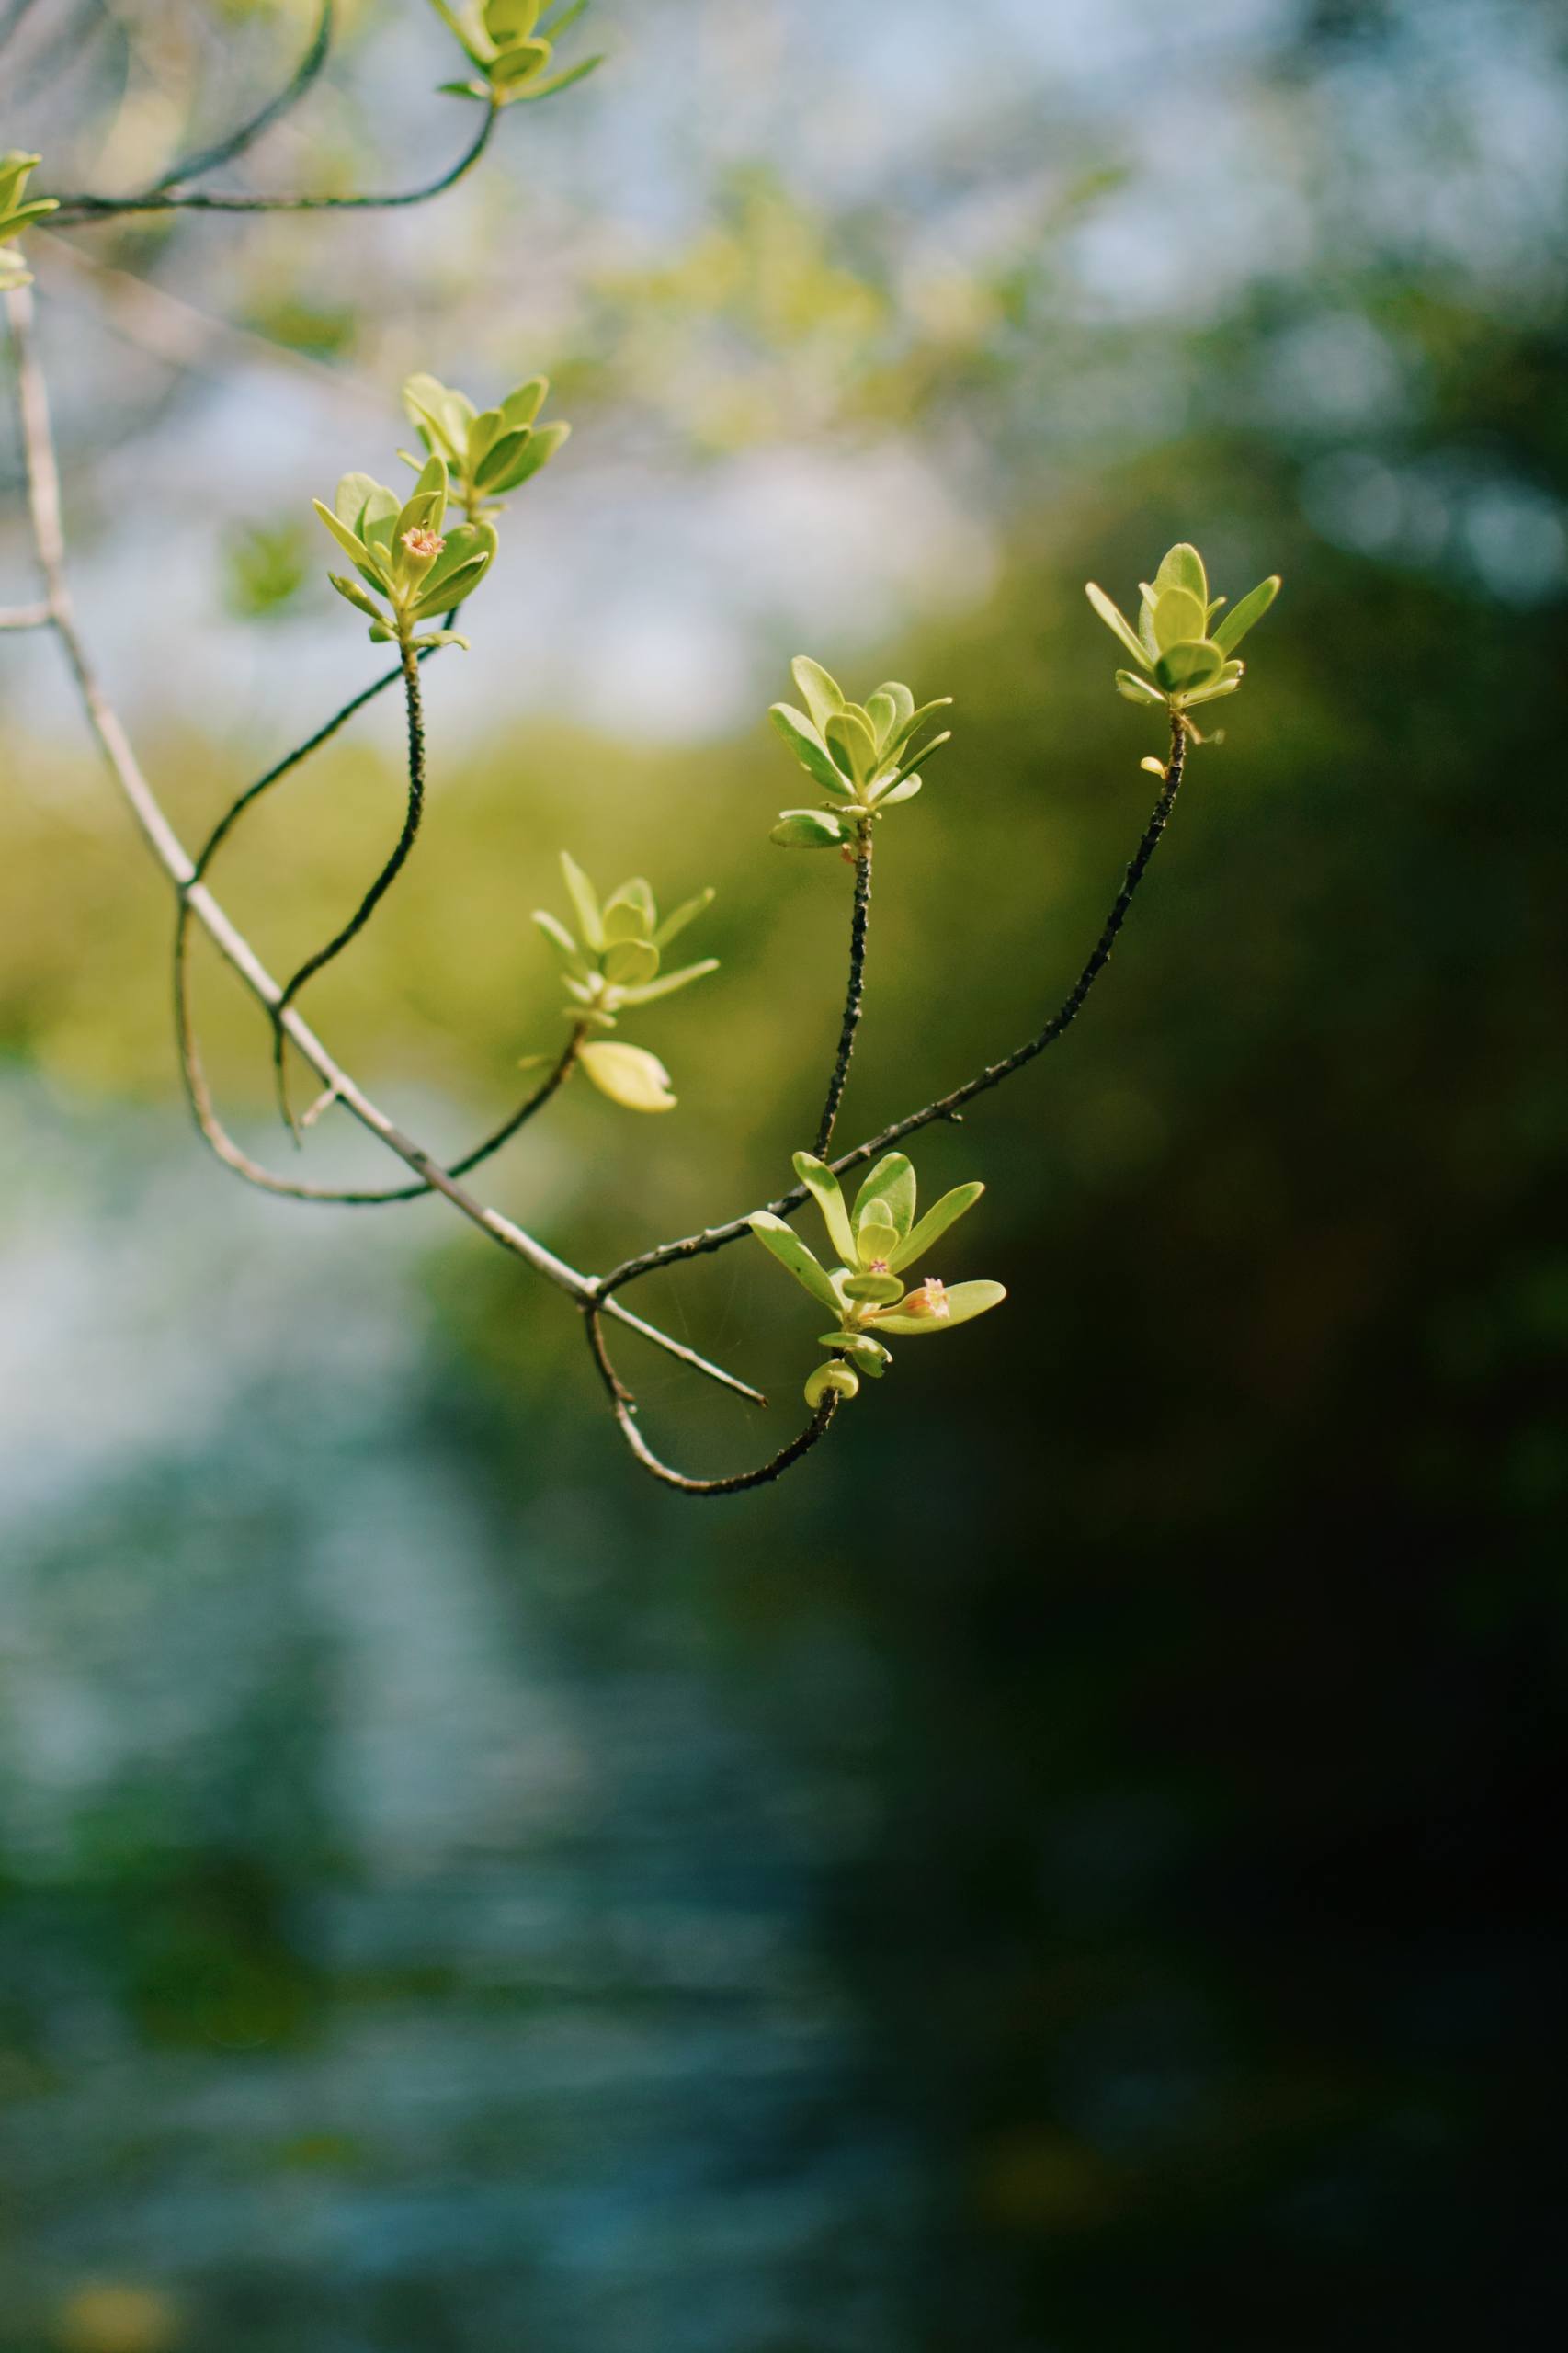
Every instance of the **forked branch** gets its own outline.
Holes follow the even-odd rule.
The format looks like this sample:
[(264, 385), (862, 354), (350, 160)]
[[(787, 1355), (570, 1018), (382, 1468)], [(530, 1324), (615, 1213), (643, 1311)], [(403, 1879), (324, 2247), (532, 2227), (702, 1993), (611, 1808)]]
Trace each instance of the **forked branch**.
[[(32, 290), (25, 286), (5, 296), (15, 358), (29, 508), (35, 551), (47, 590), (50, 624), (62, 645), (93, 733), (153, 856), (227, 962), (269, 1016), (278, 1010), (283, 991), (202, 881), (140, 766), (122, 723), (102, 686), (75, 621), (66, 567), (59, 480), (46, 386), (32, 338)], [(291, 1006), (277, 1013), (295, 1048), (328, 1092), (413, 1171), (423, 1186), (442, 1194), (469, 1221), (581, 1305), (597, 1298), (597, 1283), (556, 1256), (527, 1231), (472, 1194), (373, 1102)], [(615, 1302), (606, 1310), (686, 1365), (754, 1402), (765, 1404), (758, 1392)]]
[[(869, 1162), (930, 1124), (957, 1118), (965, 1105), (1025, 1067), (1063, 1035), (1082, 1009), (1106, 963), (1172, 814), (1184, 774), (1188, 731), (1179, 716), (1172, 716), (1169, 757), (1163, 773), (1163, 790), (1094, 949), (1064, 1002), (1033, 1038), (953, 1090), (899, 1120), (828, 1164), (839, 1175)], [(607, 1300), (621, 1288), (664, 1267), (718, 1251), (749, 1233), (752, 1211), (725, 1223), (653, 1247), (627, 1260), (602, 1279), (598, 1294)], [(810, 1199), (809, 1188), (801, 1183), (767, 1205), (768, 1214), (784, 1218)]]
[[(786, 848), (840, 848), (855, 868), (846, 1000), (813, 1153), (795, 1155), (801, 1182), (759, 1211), (642, 1250), (603, 1278), (582, 1274), (460, 1181), (520, 1131), (580, 1067), (600, 1090), (634, 1111), (666, 1111), (674, 1101), (663, 1066), (645, 1049), (605, 1039), (621, 1011), (668, 995), (713, 969), (712, 960), (661, 974), (661, 951), (712, 894), (689, 901), (661, 925), (650, 884), (632, 877), (601, 905), (586, 876), (563, 858), (581, 938), (542, 909), (535, 917), (555, 947), (574, 1005), (567, 1044), (515, 1111), (466, 1155), (444, 1165), (383, 1113), (308, 1027), (293, 1002), (307, 982), (358, 936), (403, 867), (421, 824), (426, 757), (419, 663), (440, 646), (495, 551), (494, 505), (555, 453), (570, 426), (536, 426), (546, 380), (533, 378), (488, 412), (424, 374), (410, 379), (403, 394), (430, 455), (407, 502), (363, 474), (344, 477), (335, 508), (316, 507), (354, 568), (332, 585), (399, 648), (400, 661), (233, 800), (193, 861), (173, 830), (95, 670), (73, 613), (48, 397), (32, 335), (32, 299), (9, 240), (50, 206), (20, 199), (32, 155), (10, 155), (0, 206), (0, 267), (16, 358), (29, 511), (45, 598), (0, 609), (0, 631), (51, 629), (62, 644), (91, 728), (141, 830), (177, 895), (173, 986), (182, 1076), (199, 1130), (221, 1161), (257, 1188), (296, 1199), (369, 1207), (436, 1194), (575, 1302), (617, 1426), (634, 1460), (659, 1483), (689, 1496), (733, 1495), (774, 1482), (823, 1440), (845, 1400), (892, 1361), (883, 1339), (956, 1326), (1002, 1302), (1000, 1284), (901, 1279), (984, 1188), (975, 1181), (946, 1194), (915, 1223), (915, 1172), (895, 1146), (1003, 1083), (1054, 1044), (1075, 1020), (1106, 965), (1177, 801), (1197, 706), (1235, 691), (1244, 668), (1234, 648), (1278, 593), (1271, 576), (1218, 621), (1200, 556), (1184, 542), (1162, 562), (1134, 628), (1095, 585), (1088, 597), (1136, 666), (1116, 674), (1126, 699), (1167, 711), (1171, 736), (1157, 802), (1096, 939), (1070, 992), (1041, 1029), (999, 1061), (829, 1162), (865, 1004), (874, 831), (890, 810), (922, 790), (921, 767), (950, 739), (948, 731), (919, 740), (948, 698), (917, 709), (909, 688), (892, 681), (854, 704), (819, 664), (801, 656), (792, 668), (808, 710), (775, 706), (775, 727), (824, 798), (816, 808), (784, 811), (771, 838)], [(805, 1384), (811, 1421), (755, 1470), (714, 1479), (693, 1478), (665, 1462), (642, 1437), (635, 1399), (612, 1363), (603, 1323), (608, 1315), (720, 1385), (761, 1404), (757, 1391), (629, 1311), (617, 1294), (655, 1270), (717, 1251), (754, 1232), (837, 1323), (819, 1342), (830, 1354)], [(281, 986), (211, 893), (207, 876), (245, 813), (376, 697), (401, 679), (408, 710), (407, 804), (398, 843), (349, 921)], [(201, 927), (271, 1022), (280, 1095), (290, 1044), (323, 1090), (312, 1114), (338, 1103), (406, 1165), (414, 1182), (375, 1190), (331, 1189), (282, 1177), (246, 1154), (218, 1117), (189, 1002), (191, 926)], [(66, 221), (176, 210), (233, 213), (368, 210), (419, 205), (458, 183), (484, 153), (502, 105), (578, 81), (597, 61), (549, 75), (550, 39), (530, 39), (538, 15), (490, 7), (470, 19), (436, 0), (482, 79), (456, 85), (484, 102), (477, 134), (449, 171), (420, 188), (392, 194), (248, 196), (190, 189), (187, 183), (244, 153), (313, 85), (331, 48), (334, 0), (324, 0), (311, 44), (284, 88), (233, 131), (176, 165), (140, 195), (62, 199), (57, 217)], [(830, 1275), (783, 1221), (814, 1196), (841, 1265)], [(849, 1211), (835, 1176), (876, 1159), (880, 1165)], [(429, 639), (415, 631), (449, 601), (446, 629)], [(449, 488), (464, 520), (441, 530)], [(581, 12), (571, 6), (553, 22), (559, 32)]]
[(119, 198), (75, 192), (60, 197), (51, 222), (56, 226), (111, 217), (177, 210), (233, 214), (288, 213), (399, 210), (426, 202), (454, 188), (480, 162), (495, 127), (500, 107), (493, 100), (485, 104), (477, 132), (453, 165), (437, 177), (409, 189), (386, 193), (313, 193), (265, 195), (235, 194), (165, 187)]
[(328, 58), (334, 32), (335, 0), (324, 0), (311, 42), (288, 83), (265, 105), (233, 131), (205, 148), (178, 161), (153, 183), (147, 194), (154, 196), (184, 187), (185, 183), (220, 166), (244, 153), (298, 105), (316, 81)]

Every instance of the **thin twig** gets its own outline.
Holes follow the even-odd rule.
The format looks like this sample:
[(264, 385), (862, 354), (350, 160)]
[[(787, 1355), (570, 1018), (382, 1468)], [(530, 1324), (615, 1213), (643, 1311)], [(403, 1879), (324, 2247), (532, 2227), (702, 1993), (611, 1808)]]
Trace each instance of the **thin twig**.
[(279, 1105), (287, 1124), (295, 1127), (288, 1105), (286, 1074), (286, 1040), (280, 1018), (303, 986), (339, 955), (364, 928), (410, 856), (421, 824), (425, 795), (426, 761), (422, 696), (419, 675), (420, 652), (406, 637), (402, 643), (400, 671), (405, 689), (407, 722), (407, 794), (403, 823), (394, 848), (347, 923), (320, 949), (303, 962), (285, 983), (274, 1014), (274, 1064)]
[(872, 864), (872, 835), (869, 824), (862, 828), (854, 851), (855, 879), (847, 987), (839, 1043), (814, 1146), (815, 1157), (825, 1158), (848, 1074), (857, 1032), (863, 1010)]
[(636, 1420), (635, 1398), (620, 1379), (608, 1356), (601, 1326), (601, 1310), (597, 1301), (585, 1303), (583, 1312), (590, 1348), (619, 1429), (636, 1461), (659, 1482), (687, 1495), (698, 1497), (734, 1495), (773, 1483), (818, 1444), (830, 1427), (842, 1399), (830, 1390), (804, 1429), (767, 1462), (748, 1472), (710, 1480), (689, 1477), (664, 1462), (644, 1439)]
[[(203, 880), (219, 848), (253, 804), (329, 741), (349, 720), (389, 688), (403, 681), (402, 661), (345, 703), (326, 722), (303, 742), (291, 750), (237, 796), (208, 837), (194, 863), (195, 879)], [(439, 647), (420, 648), (421, 660), (439, 651)]]
[[(956, 1118), (964, 1105), (1024, 1067), (1060, 1038), (1076, 1017), (1108, 960), (1133, 898), (1165, 829), (1180, 789), (1185, 765), (1187, 734), (1181, 719), (1172, 716), (1170, 750), (1163, 790), (1094, 949), (1067, 998), (1040, 1031), (1017, 1050), (949, 1093), (896, 1121), (830, 1164), (839, 1175), (869, 1160), (932, 1123)], [(722, 1249), (750, 1233), (748, 1215), (645, 1251), (623, 1263), (600, 1280), (598, 1295), (606, 1300), (626, 1284), (663, 1267)], [(770, 1214), (785, 1217), (810, 1199), (807, 1188), (800, 1184), (767, 1205)]]
[(323, 0), (322, 11), (310, 45), (287, 85), (244, 123), (208, 147), (179, 161), (151, 185), (148, 194), (156, 195), (169, 190), (245, 153), (270, 127), (294, 108), (317, 79), (327, 59), (333, 37), (335, 0)]
[(449, 190), (465, 176), (483, 155), (495, 126), (499, 108), (493, 98), (485, 107), (478, 132), (454, 165), (437, 179), (410, 190), (391, 193), (272, 195), (256, 196), (167, 189), (116, 198), (82, 193), (62, 196), (51, 221), (55, 228), (74, 222), (131, 214), (186, 210), (226, 213), (260, 213), (399, 209), (423, 203)]
[(28, 233), (28, 252), (48, 291), (63, 273), (91, 290), (97, 314), (114, 333), (173, 369), (221, 377), (225, 358), (263, 366), (312, 384), (318, 392), (340, 401), (372, 405), (384, 416), (385, 392), (352, 369), (321, 361), (259, 333), (210, 315), (146, 278), (111, 266), (67, 235), (54, 235), (36, 224)]
[[(219, 1118), (199, 1046), (190, 1006), (188, 976), (188, 906), (183, 896), (175, 955), (175, 1003), (176, 1046), (183, 1085), (197, 1127), (217, 1159), (255, 1188), (283, 1198), (318, 1205), (356, 1208), (381, 1207), (425, 1198), (435, 1188), (427, 1180), (395, 1188), (355, 1189), (324, 1187), (280, 1176), (248, 1155)], [(445, 1164), (449, 1176), (463, 1177), (500, 1151), (554, 1097), (574, 1067), (585, 1029), (574, 1028), (560, 1057), (544, 1078), (502, 1124), (462, 1155)]]
[(22, 631), (47, 626), (52, 619), (51, 608), (46, 602), (27, 606), (0, 608), (0, 631)]
[[(76, 625), (66, 571), (58, 472), (45, 382), (32, 346), (32, 290), (23, 287), (4, 297), (17, 362), (18, 397), (34, 546), (49, 594), (51, 616), (94, 734), (153, 854), (231, 967), (269, 1014), (282, 993), (245, 938), (203, 884), (138, 763), (121, 722), (103, 688)], [(476, 1199), (382, 1112), (339, 1064), (292, 1007), (280, 1017), (296, 1048), (327, 1089), (426, 1184), (444, 1196), (472, 1223), (579, 1303), (597, 1298), (597, 1282), (567, 1265), (520, 1226)], [(606, 1309), (676, 1358), (754, 1402), (766, 1403), (759, 1392), (612, 1302)]]

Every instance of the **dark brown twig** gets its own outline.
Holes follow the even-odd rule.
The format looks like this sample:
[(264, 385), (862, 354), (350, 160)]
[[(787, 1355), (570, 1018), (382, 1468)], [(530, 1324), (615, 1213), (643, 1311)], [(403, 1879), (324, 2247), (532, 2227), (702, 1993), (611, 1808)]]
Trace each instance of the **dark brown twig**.
[[(46, 385), (32, 341), (32, 290), (24, 287), (3, 297), (16, 356), (18, 402), (33, 542), (48, 594), (51, 629), (63, 652), (90, 728), (151, 853), (175, 889), (187, 895), (193, 915), (257, 1003), (271, 1012), (281, 990), (245, 938), (201, 881), (138, 762), (122, 722), (104, 688), (75, 621), (66, 565), (58, 469)], [(281, 1017), (291, 1041), (331, 1094), (414, 1173), (489, 1237), (580, 1304), (597, 1296), (597, 1283), (558, 1257), (523, 1228), (472, 1194), (382, 1112), (292, 1007)], [(767, 1403), (756, 1391), (615, 1302), (605, 1302), (605, 1311), (682, 1363), (756, 1403)]]
[[(173, 988), (179, 1063), (186, 1093), (199, 1131), (220, 1159), (258, 1188), (284, 1197), (324, 1205), (363, 1207), (394, 1204), (424, 1197), (432, 1189), (427, 1183), (375, 1189), (346, 1189), (317, 1186), (278, 1176), (247, 1155), (220, 1120), (199, 1051), (189, 998), (188, 949), (192, 917), (188, 892), (181, 892), (173, 950)], [(269, 790), (335, 734), (351, 717), (403, 676), (401, 662), (335, 712), (330, 720), (239, 795), (210, 833), (196, 858), (193, 881), (201, 881), (244, 814)], [(585, 1031), (578, 1026), (549, 1075), (498, 1128), (448, 1167), (449, 1176), (463, 1176), (502, 1149), (550, 1100), (571, 1074)], [(427, 646), (418, 651), (422, 661), (441, 649)]]
[(204, 149), (179, 161), (151, 185), (148, 194), (154, 196), (179, 188), (182, 184), (245, 153), (266, 131), (285, 116), (301, 100), (318, 77), (327, 59), (333, 37), (335, 0), (323, 0), (322, 11), (310, 44), (287, 85), (241, 126)]
[(608, 1356), (602, 1331), (600, 1302), (594, 1300), (584, 1303), (583, 1312), (590, 1348), (619, 1429), (636, 1461), (656, 1480), (687, 1496), (703, 1497), (739, 1494), (774, 1482), (818, 1444), (829, 1429), (842, 1399), (830, 1391), (804, 1429), (767, 1462), (748, 1472), (710, 1480), (695, 1479), (665, 1464), (646, 1442), (637, 1424), (635, 1398), (618, 1374)]
[(79, 222), (139, 213), (186, 210), (237, 214), (401, 209), (430, 200), (458, 184), (481, 158), (494, 129), (499, 108), (494, 101), (487, 104), (477, 133), (454, 165), (437, 178), (410, 190), (391, 193), (270, 195), (253, 196), (167, 188), (117, 198), (81, 193), (61, 197), (51, 224), (55, 228)]
[[(1183, 779), (1187, 738), (1184, 722), (1173, 715), (1170, 749), (1162, 792), (1094, 949), (1067, 998), (1040, 1031), (1017, 1050), (955, 1089), (894, 1123), (830, 1163), (838, 1175), (865, 1163), (937, 1120), (955, 1119), (963, 1106), (1021, 1069), (1060, 1039), (1076, 1017), (1108, 960), (1133, 898), (1169, 821)], [(750, 1232), (748, 1215), (658, 1246), (631, 1257), (603, 1279), (598, 1294), (603, 1298), (659, 1267), (722, 1249)], [(808, 1188), (800, 1184), (767, 1205), (769, 1213), (785, 1217), (808, 1200)]]
[(814, 1154), (819, 1160), (826, 1156), (849, 1071), (858, 1029), (863, 1010), (872, 868), (872, 834), (869, 824), (861, 829), (854, 849), (855, 877), (847, 987), (839, 1043), (814, 1145)]
[(286, 1079), (286, 1037), (280, 1019), (302, 987), (344, 951), (366, 926), (410, 856), (423, 819), (426, 766), (423, 702), (419, 675), (420, 650), (405, 638), (401, 649), (401, 675), (404, 685), (407, 719), (407, 793), (403, 823), (395, 847), (350, 918), (327, 943), (301, 964), (286, 983), (274, 1013), (274, 1063), (279, 1107), (298, 1142), (298, 1132), (289, 1108)]

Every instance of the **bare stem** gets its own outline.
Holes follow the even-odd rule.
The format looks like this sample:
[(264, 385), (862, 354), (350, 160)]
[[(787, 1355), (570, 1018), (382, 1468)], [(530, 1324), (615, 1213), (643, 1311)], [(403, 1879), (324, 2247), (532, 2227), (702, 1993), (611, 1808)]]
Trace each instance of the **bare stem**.
[[(154, 858), (241, 981), (269, 1014), (278, 1007), (282, 991), (247, 940), (202, 882), (139, 764), (122, 723), (103, 688), (75, 621), (66, 570), (59, 479), (45, 382), (33, 345), (31, 289), (11, 290), (4, 299), (16, 357), (18, 399), (34, 545), (48, 592), (50, 615), (94, 734)], [(291, 1041), (325, 1087), (427, 1187), (446, 1197), (464, 1217), (580, 1304), (597, 1299), (597, 1281), (568, 1266), (520, 1226), (471, 1194), (370, 1100), (292, 1007), (278, 1014)], [(606, 1310), (686, 1365), (754, 1402), (766, 1403), (757, 1391), (613, 1302)]]
[(47, 602), (11, 608), (0, 608), (0, 631), (23, 631), (45, 626), (51, 622), (52, 616)]
[[(895, 1122), (829, 1164), (838, 1175), (863, 1164), (932, 1123), (959, 1118), (962, 1107), (1027, 1065), (1062, 1037), (1078, 1015), (1109, 957), (1135, 895), (1170, 819), (1183, 778), (1187, 741), (1185, 722), (1173, 714), (1169, 754), (1162, 792), (1093, 950), (1064, 1002), (1039, 1033), (999, 1062), (985, 1066), (975, 1077)], [(607, 1299), (624, 1285), (665, 1266), (719, 1250), (750, 1233), (748, 1215), (655, 1247), (629, 1259), (600, 1280), (599, 1297)], [(784, 1217), (809, 1199), (808, 1188), (800, 1184), (767, 1205), (770, 1213)]]
[[(257, 1188), (285, 1197), (312, 1203), (356, 1207), (382, 1206), (421, 1198), (431, 1190), (427, 1184), (372, 1189), (344, 1189), (317, 1186), (277, 1175), (246, 1154), (219, 1120), (200, 1054), (189, 997), (188, 951), (192, 916), (187, 893), (181, 893), (173, 949), (173, 987), (179, 1062), (187, 1097), (199, 1131), (221, 1160)], [(347, 703), (324, 724), (239, 795), (207, 838), (195, 861), (195, 880), (204, 880), (217, 854), (247, 812), (269, 790), (329, 740), (357, 712), (403, 676), (401, 663)], [(498, 1127), (448, 1168), (450, 1175), (461, 1177), (503, 1148), (558, 1091), (574, 1067), (585, 1032), (578, 1025), (551, 1072)], [(421, 662), (441, 650), (429, 646), (418, 650)]]
[(701, 1497), (733, 1495), (773, 1483), (820, 1442), (832, 1424), (842, 1399), (830, 1391), (806, 1427), (767, 1461), (748, 1472), (710, 1480), (693, 1478), (665, 1463), (644, 1439), (636, 1420), (637, 1406), (633, 1394), (621, 1381), (609, 1358), (603, 1335), (600, 1304), (596, 1301), (585, 1303), (583, 1312), (590, 1348), (621, 1434), (638, 1464), (660, 1483), (689, 1496)]
[(861, 828), (854, 851), (855, 880), (846, 996), (835, 1063), (830, 1079), (814, 1147), (815, 1157), (825, 1159), (849, 1071), (858, 1029), (863, 1009), (872, 869), (872, 834), (869, 824)]
[(494, 98), (485, 105), (478, 132), (452, 166), (435, 180), (408, 190), (391, 193), (255, 195), (226, 194), (166, 188), (118, 198), (80, 193), (62, 196), (51, 223), (56, 228), (74, 222), (131, 214), (187, 210), (215, 213), (258, 213), (399, 209), (417, 205), (439, 196), (460, 182), (480, 160), (494, 129), (499, 108)]
[[(315, 733), (284, 756), (237, 796), (207, 839), (195, 861), (195, 878), (203, 879), (219, 848), (253, 804), (329, 741), (356, 714), (392, 686), (400, 682), (403, 675), (401, 662), (346, 703)], [(420, 651), (421, 660), (441, 649), (427, 646)]]
[(423, 818), (426, 765), (423, 704), (419, 675), (419, 652), (405, 633), (401, 642), (401, 674), (405, 688), (407, 721), (407, 795), (403, 823), (394, 848), (347, 923), (319, 950), (300, 966), (283, 987), (274, 1017), (274, 1061), (279, 1105), (291, 1130), (294, 1124), (288, 1105), (286, 1080), (286, 1039), (280, 1017), (303, 986), (339, 955), (365, 927), (411, 854)]
[(208, 147), (180, 160), (156, 180), (146, 193), (158, 196), (245, 153), (268, 129), (292, 110), (313, 85), (326, 62), (333, 38), (335, 0), (323, 0), (321, 14), (309, 46), (287, 85), (245, 122)]
[[(426, 1197), (435, 1188), (427, 1180), (395, 1188), (356, 1189), (327, 1188), (280, 1176), (245, 1153), (219, 1118), (200, 1051), (190, 1006), (187, 948), (189, 926), (188, 902), (182, 896), (174, 961), (176, 1044), (183, 1084), (198, 1129), (217, 1158), (253, 1187), (283, 1198), (321, 1205), (358, 1208), (397, 1204)], [(574, 1068), (585, 1030), (577, 1027), (551, 1071), (501, 1125), (459, 1158), (446, 1164), (449, 1176), (460, 1178), (498, 1153), (551, 1100)]]

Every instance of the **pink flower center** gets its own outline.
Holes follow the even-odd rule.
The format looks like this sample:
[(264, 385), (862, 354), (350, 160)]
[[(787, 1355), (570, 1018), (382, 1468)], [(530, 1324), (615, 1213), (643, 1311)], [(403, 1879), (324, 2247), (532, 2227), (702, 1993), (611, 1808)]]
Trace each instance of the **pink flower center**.
[(447, 542), (441, 535), (428, 529), (415, 528), (403, 534), (402, 543), (415, 558), (421, 560), (432, 560), (444, 551)]

